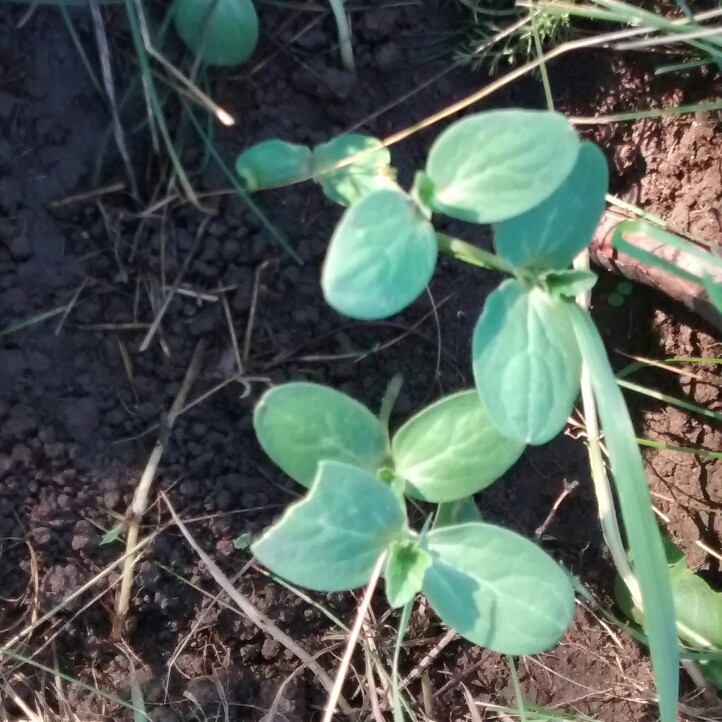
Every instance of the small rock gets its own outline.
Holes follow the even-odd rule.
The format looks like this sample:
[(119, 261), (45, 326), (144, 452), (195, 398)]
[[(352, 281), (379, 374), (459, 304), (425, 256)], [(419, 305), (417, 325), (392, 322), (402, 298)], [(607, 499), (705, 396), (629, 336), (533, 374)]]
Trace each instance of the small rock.
[(75, 525), (71, 542), (71, 546), (73, 550), (78, 551), (86, 550), (94, 546), (97, 540), (97, 533), (95, 527), (87, 521), (81, 520)]
[(268, 661), (272, 661), (278, 656), (280, 652), (281, 646), (278, 642), (272, 639), (266, 639), (263, 644), (261, 651), (261, 656)]
[(69, 399), (62, 403), (59, 414), (60, 419), (67, 432), (72, 439), (80, 443), (87, 443), (97, 432), (100, 419), (100, 414), (96, 401), (88, 396), (83, 398)]
[(356, 86), (356, 79), (353, 73), (341, 70), (334, 67), (330, 67), (322, 75), (323, 81), (333, 93), (333, 94), (342, 99), (346, 99), (351, 96)]
[(382, 70), (387, 70), (395, 68), (401, 64), (403, 57), (401, 50), (397, 44), (393, 42), (388, 42), (377, 47), (374, 53), (374, 61), (378, 68)]

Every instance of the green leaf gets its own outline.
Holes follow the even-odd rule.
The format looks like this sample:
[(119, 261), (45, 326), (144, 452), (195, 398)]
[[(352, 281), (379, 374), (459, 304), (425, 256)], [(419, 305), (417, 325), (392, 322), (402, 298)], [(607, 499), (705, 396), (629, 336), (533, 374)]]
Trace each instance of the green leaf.
[(516, 266), (540, 269), (565, 269), (578, 253), (589, 244), (604, 210), (608, 183), (608, 171), (605, 157), (599, 148), (591, 142), (582, 142), (574, 168), (562, 184), (544, 201), (522, 214), (504, 221), (495, 228), (494, 243), (499, 255)]
[(259, 143), (244, 151), (238, 156), (236, 163), (236, 170), (245, 182), (247, 190), (251, 192), (264, 188), (269, 188), (283, 185), (299, 178), (311, 177), (313, 170), (311, 150), (305, 146), (290, 143), (276, 139)]
[(508, 437), (533, 444), (541, 444), (551, 439), (563, 429), (579, 389), (581, 366), (580, 355), (569, 318), (569, 308), (573, 303), (552, 296), (537, 288), (526, 289), (519, 281), (508, 280), (489, 296), (475, 329), (473, 339), (473, 369), (477, 389), (493, 423)]
[(433, 608), (447, 624), (468, 640), (498, 652), (517, 655), (532, 654), (545, 650), (557, 642), (571, 621), (574, 610), (574, 594), (567, 575), (545, 552), (523, 537), (506, 529), (488, 524), (471, 523), (433, 530), (428, 534), (427, 544), (433, 560), (424, 580), (423, 591)]
[(253, 422), (257, 437), (265, 452), (284, 472), (305, 486), (310, 486), (316, 474), (319, 462), (327, 459), (344, 462), (375, 473), (384, 462), (387, 450), (385, 430), (375, 416), (364, 406), (345, 394), (324, 386), (303, 382), (292, 382), (272, 388), (263, 395), (255, 408)]
[(431, 180), (424, 171), (417, 171), (414, 176), (413, 185), (411, 191), (411, 196), (420, 208), (426, 217), (430, 219), (432, 214), (433, 184)]
[(318, 591), (342, 591), (357, 588), (367, 582), (379, 557), (406, 529), (405, 511), (400, 501), (386, 484), (364, 470), (334, 461), (322, 461), (315, 481), (306, 497), (290, 507), (281, 518), (252, 545), (252, 551), (262, 564), (278, 575), (295, 584)]
[(124, 527), (123, 523), (119, 523), (105, 533), (99, 542), (99, 546), (101, 546), (109, 544), (119, 540), (121, 538)]
[[(374, 190), (382, 188), (397, 188), (390, 165), (391, 161), (390, 151), (377, 138), (359, 134), (345, 134), (315, 148), (313, 152), (314, 176), (329, 199), (344, 206), (350, 206)], [(370, 148), (378, 148), (364, 155), (349, 165), (329, 172), (324, 171), (343, 159)]]
[(245, 550), (249, 548), (251, 544), (252, 539), (250, 533), (242, 533), (235, 538), (233, 542), (233, 545), (236, 550)]
[(664, 551), (652, 506), (647, 480), (629, 414), (607, 357), (602, 341), (590, 315), (575, 305), (569, 314), (585, 361), (588, 365), (625, 529), (646, 615), (644, 628), (649, 639), (653, 670), (659, 699), (659, 707), (662, 722), (675, 722), (677, 715), (679, 656), (674, 606)]
[(438, 505), (437, 511), (433, 523), (433, 528), (437, 529), (442, 527), (471, 522), (483, 522), (482, 516), (474, 500), (473, 495), (466, 498), (450, 502), (444, 502)]
[(252, 0), (177, 0), (174, 13), (174, 21), (176, 29), (185, 43), (201, 60), (210, 65), (231, 66), (242, 64), (252, 55), (258, 41), (259, 29), (258, 20)]
[[(716, 591), (701, 577), (691, 570), (681, 549), (668, 539), (663, 538), (669, 576), (674, 603), (679, 636), (692, 647), (699, 649), (722, 648), (722, 593)], [(615, 582), (615, 595), (620, 606), (627, 616), (643, 626), (644, 614), (634, 604), (628, 589), (618, 578)]]
[(439, 136), (432, 146), (427, 161), (426, 172), (434, 185), (433, 206), (435, 210), (462, 220), (478, 223), (493, 223), (502, 221), (525, 212), (542, 202), (562, 183), (572, 170), (579, 152), (580, 140), (574, 129), (562, 115), (546, 111), (498, 110), (469, 116), (455, 123)]
[(434, 229), (424, 217), (416, 204), (402, 191), (378, 190), (371, 193), (347, 210), (333, 235), (322, 271), (322, 288), (327, 302), (337, 311), (351, 317), (366, 320), (384, 318), (400, 311), (420, 295), (430, 280), (436, 263), (437, 247)]
[(552, 271), (542, 274), (539, 278), (540, 282), (546, 287), (547, 292), (556, 297), (561, 297), (572, 298), (593, 288), (598, 278), (596, 274), (592, 272), (584, 270), (563, 270), (561, 271)]
[(407, 480), (406, 493), (411, 497), (437, 503), (461, 499), (489, 486), (515, 463), (524, 450), (524, 443), (506, 438), (497, 429), (490, 419), (476, 391), (472, 389), (445, 397), (424, 409), (404, 424), (395, 435), (392, 442), (392, 455), (396, 472)]
[(412, 601), (421, 590), (426, 571), (431, 564), (431, 555), (426, 551), (419, 548), (414, 541), (398, 541), (391, 544), (389, 548), (385, 571), (386, 585), (386, 595), (390, 605), (394, 608), (401, 607)]

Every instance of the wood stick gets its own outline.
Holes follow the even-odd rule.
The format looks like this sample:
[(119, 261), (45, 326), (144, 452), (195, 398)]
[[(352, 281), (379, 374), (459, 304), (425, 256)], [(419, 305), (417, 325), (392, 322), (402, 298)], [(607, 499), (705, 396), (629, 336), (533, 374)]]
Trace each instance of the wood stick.
[[(660, 268), (645, 264), (612, 247), (612, 238), (618, 224), (630, 218), (616, 211), (608, 210), (602, 217), (589, 248), (589, 256), (597, 266), (635, 282), (641, 283), (663, 293), (698, 314), (717, 329), (722, 331), (722, 316), (709, 300), (704, 290), (695, 283), (678, 277)], [(642, 233), (624, 233), (624, 240), (673, 264), (700, 277), (707, 273), (716, 283), (722, 283), (722, 269), (713, 265), (707, 265), (697, 257), (683, 251), (676, 249)]]

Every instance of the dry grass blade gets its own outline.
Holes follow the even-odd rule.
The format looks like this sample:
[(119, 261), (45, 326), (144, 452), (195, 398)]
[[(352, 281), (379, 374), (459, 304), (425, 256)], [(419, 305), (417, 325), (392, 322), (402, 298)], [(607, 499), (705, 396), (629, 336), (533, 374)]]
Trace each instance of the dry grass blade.
[(386, 551), (379, 558), (369, 580), (366, 591), (358, 610), (355, 622), (350, 633), (345, 652), (338, 670), (334, 684), (329, 696), (322, 722), (331, 722), (337, 706), (340, 706), (341, 690), (345, 681), (350, 665), (352, 656), (365, 621), (375, 589), (383, 569), (386, 558)]
[(377, 686), (373, 666), (373, 661), (367, 645), (364, 650), (366, 673), (366, 679), (369, 686), (369, 693), (372, 715), (375, 722), (385, 722), (379, 703), (379, 690)]
[[(175, 523), (187, 541), (208, 569), (214, 579), (239, 608), (248, 619), (276, 641), (295, 655), (316, 675), (323, 686), (330, 692), (334, 685), (330, 677), (314, 658), (293, 639), (279, 628), (256, 608), (249, 599), (235, 589), (229, 580), (208, 554), (203, 551), (185, 525), (178, 516), (167, 498), (164, 494), (162, 497)], [(339, 705), (345, 714), (352, 714), (352, 709), (343, 696), (338, 699)]]
[(154, 47), (150, 38), (144, 16), (140, 15), (139, 19), (141, 36), (147, 53), (152, 57), (174, 78), (187, 90), (187, 97), (203, 106), (212, 113), (224, 126), (233, 126), (236, 122), (232, 115), (217, 104), (207, 95), (190, 79), (183, 74), (158, 51)]
[(263, 272), (267, 266), (275, 261), (269, 259), (260, 264), (256, 269), (255, 273), (253, 291), (244, 341), (242, 361), (243, 368), (247, 368), (250, 355), (250, 351), (256, 313), (260, 286), (260, 279)]
[(423, 674), (430, 665), (441, 653), (446, 647), (459, 636), (454, 630), (449, 630), (439, 642), (419, 663), (406, 677), (399, 685), (400, 690), (404, 689), (417, 678)]
[(157, 530), (128, 551), (119, 558), (78, 588), (62, 601), (23, 629), (0, 648), (3, 653), (9, 653), (9, 649), (19, 641), (33, 632), (41, 625), (49, 621), (65, 608), (97, 583), (109, 575), (113, 570), (124, 562), (129, 556), (133, 555), (152, 542), (155, 537), (162, 530)]
[[(147, 507), (150, 489), (167, 442), (167, 437), (183, 407), (188, 394), (201, 369), (204, 349), (203, 342), (198, 342), (180, 388), (168, 414), (165, 424), (161, 424), (160, 433), (138, 485), (128, 514), (129, 520), (126, 545), (126, 549), (131, 549), (137, 544), (141, 518)], [(115, 618), (113, 624), (113, 635), (116, 640), (120, 638), (123, 624), (129, 608), (135, 560), (135, 555), (129, 555), (125, 561), (120, 589), (117, 597)]]
[(147, 333), (140, 346), (139, 351), (144, 352), (148, 348), (175, 293), (180, 285), (187, 270), (200, 245), (207, 225), (210, 219), (206, 218), (201, 223), (198, 229), (192, 246), (188, 252), (174, 282), (168, 291)]
[(55, 329), (55, 336), (59, 335), (66, 320), (88, 282), (88, 278), (85, 278), (68, 303)]
[[(308, 667), (307, 663), (303, 662), (290, 674), (286, 677), (279, 687), (267, 714), (263, 716), (261, 722), (276, 722), (283, 717), (278, 714), (280, 705), (283, 699), (283, 694), (288, 684), (297, 676)], [(332, 644), (313, 655), (312, 660), (316, 661), (322, 656), (342, 646), (342, 642), (337, 642)]]
[(482, 722), (482, 719), (472, 695), (468, 688), (463, 684), (461, 686), (463, 691), (464, 697), (469, 711), (470, 717), (471, 722)]
[[(167, 670), (164, 687), (166, 697), (169, 697), (169, 687), (171, 679), (171, 673), (176, 661), (190, 642), (195, 634), (202, 626), (206, 620), (210, 618), (214, 605), (219, 604), (224, 593), (221, 589), (217, 594), (210, 598), (208, 604), (202, 608), (188, 633), (179, 643), (176, 647), (167, 664)], [(253, 562), (248, 562), (239, 572), (232, 577), (231, 583), (235, 583), (251, 566)]]
[(137, 182), (125, 139), (116, 101), (114, 84), (110, 59), (110, 53), (103, 20), (97, 0), (90, 0), (90, 7), (99, 54), (103, 80), (107, 97), (113, 125), (114, 135), (117, 147), (124, 165), (131, 192), (135, 199), (139, 198)]

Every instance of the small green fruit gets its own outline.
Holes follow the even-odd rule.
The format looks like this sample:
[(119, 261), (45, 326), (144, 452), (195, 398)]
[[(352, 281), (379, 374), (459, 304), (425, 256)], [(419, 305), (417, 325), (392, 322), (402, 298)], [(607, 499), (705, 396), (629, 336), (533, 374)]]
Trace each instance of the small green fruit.
[(259, 30), (257, 14), (251, 0), (178, 0), (175, 11), (174, 20), (177, 31), (187, 46), (208, 65), (233, 66), (241, 64), (249, 58), (255, 49), (258, 40)]

